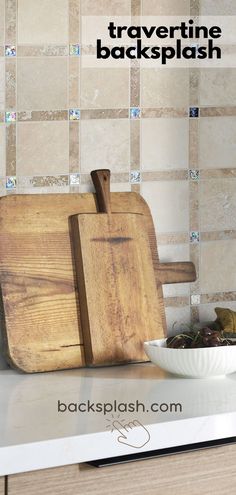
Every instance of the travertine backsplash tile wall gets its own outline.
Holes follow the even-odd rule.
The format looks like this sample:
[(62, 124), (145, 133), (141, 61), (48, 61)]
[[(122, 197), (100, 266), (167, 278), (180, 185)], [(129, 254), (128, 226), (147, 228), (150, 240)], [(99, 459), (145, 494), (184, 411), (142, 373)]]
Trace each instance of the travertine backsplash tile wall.
[(81, 45), (81, 15), (88, 15), (208, 15), (236, 15), (236, 0), (5, 0), (0, 0), (0, 194), (31, 193), (85, 192), (91, 190), (89, 175), (92, 168), (109, 167), (112, 172), (112, 191), (140, 191), (151, 208), (158, 237), (160, 259), (164, 261), (191, 260), (195, 262), (199, 275), (197, 283), (164, 287), (167, 319), (170, 331), (175, 320), (179, 322), (214, 319), (214, 307), (220, 305), (236, 309), (236, 69), (140, 69), (136, 63), (127, 68), (105, 69), (81, 67), (81, 55), (86, 48)]

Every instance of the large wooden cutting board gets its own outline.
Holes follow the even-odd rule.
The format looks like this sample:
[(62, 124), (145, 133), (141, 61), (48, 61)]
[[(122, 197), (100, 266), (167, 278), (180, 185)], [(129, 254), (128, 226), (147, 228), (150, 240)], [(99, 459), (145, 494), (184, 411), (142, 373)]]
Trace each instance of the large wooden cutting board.
[[(78, 318), (79, 310), (79, 297), (75, 281), (75, 275), (72, 262), (68, 217), (80, 213), (97, 213), (95, 194), (12, 195), (0, 198), (0, 281), (2, 306), (1, 317), (1, 326), (4, 332), (5, 350), (6, 356), (11, 365), (26, 372), (37, 372), (79, 367), (85, 365), (83, 340)], [(140, 195), (132, 192), (122, 193), (111, 193), (111, 207), (113, 212), (125, 212), (145, 214), (145, 223), (150, 242), (153, 261), (157, 274), (158, 262), (155, 234), (151, 215), (147, 205)], [(157, 280), (160, 310), (165, 329), (165, 319), (161, 284)]]

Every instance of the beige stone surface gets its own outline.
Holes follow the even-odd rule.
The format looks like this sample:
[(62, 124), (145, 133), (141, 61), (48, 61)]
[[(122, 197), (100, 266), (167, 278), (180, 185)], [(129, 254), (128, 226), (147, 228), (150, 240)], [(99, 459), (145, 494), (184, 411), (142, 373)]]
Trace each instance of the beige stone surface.
[(236, 164), (236, 117), (206, 117), (199, 120), (199, 162), (200, 168), (235, 168)]
[(4, 27), (5, 21), (4, 23), (5, 17), (5, 0), (0, 0), (0, 14), (1, 12), (0, 19), (0, 44), (3, 45), (4, 41)]
[(109, 168), (114, 172), (126, 172), (129, 168), (129, 156), (130, 152), (129, 147), (129, 119), (110, 119), (102, 120), (81, 120), (81, 171), (86, 174), (95, 168)]
[(175, 16), (182, 15), (188, 15), (190, 11), (190, 0), (143, 0), (142, 4), (143, 6), (142, 11), (143, 15), (171, 15)]
[(87, 16), (92, 15), (96, 16), (97, 15), (105, 15), (103, 16), (112, 15), (120, 16), (125, 15), (130, 15), (131, 11), (131, 0), (81, 0), (81, 11), (82, 15)]
[(235, 0), (201, 0), (200, 5), (200, 11), (201, 15), (210, 15), (214, 16), (227, 15), (236, 15), (236, 5)]
[(184, 324), (189, 324), (190, 320), (190, 308), (189, 306), (185, 306), (183, 307), (166, 307), (165, 310), (167, 323), (168, 335), (174, 335), (181, 332), (181, 326)]
[(142, 170), (148, 170), (169, 169), (174, 168), (179, 169), (188, 167), (189, 125), (188, 119), (184, 118), (165, 118), (149, 119), (148, 118), (142, 120), (141, 128), (142, 126)]
[(199, 85), (200, 105), (209, 105), (218, 107), (221, 106), (236, 105), (236, 69), (232, 68), (221, 68), (217, 69), (205, 69), (200, 71), (200, 75), (199, 79), (200, 83)]
[(81, 108), (87, 109), (88, 108), (102, 108), (104, 109), (129, 107), (129, 69), (102, 69), (92, 68), (90, 69), (83, 69), (81, 72)]
[(3, 44), (4, 42), (4, 36), (5, 12), (5, 0), (0, 0), (0, 44)]
[(68, 130), (68, 122), (28, 122), (26, 123), (19, 123), (17, 133), (18, 146), (17, 151), (17, 173), (19, 176), (46, 175), (54, 175), (68, 173), (69, 169), (69, 154), (68, 145), (69, 141)]
[(0, 123), (0, 177), (4, 177), (6, 174), (5, 155), (5, 125), (2, 123)]
[(235, 268), (236, 264), (236, 240), (221, 240), (223, 241), (202, 242), (201, 247), (200, 279), (201, 289), (202, 293), (214, 292), (231, 291), (236, 290), (236, 272)]
[(54, 58), (48, 57), (40, 58), (34, 57), (36, 58), (19, 58), (17, 66), (17, 76), (18, 86), (17, 90), (18, 110), (50, 110), (67, 108), (67, 58), (63, 57)]
[(188, 69), (142, 69), (141, 74), (141, 97), (142, 107), (152, 108), (159, 107), (188, 107), (189, 103), (189, 73)]
[(188, 181), (158, 181), (156, 182), (143, 182), (141, 185), (141, 193), (151, 209), (154, 221), (156, 232), (164, 233), (167, 232), (183, 232), (188, 231), (189, 227), (188, 187)]
[(232, 229), (236, 230), (236, 186), (235, 179), (220, 179), (212, 180), (202, 181), (200, 189), (200, 196), (199, 200), (200, 204), (200, 214), (201, 230), (206, 231), (218, 231), (226, 229)]
[(68, 0), (18, 0), (18, 43), (37, 44), (43, 43), (47, 44), (52, 43), (68, 43)]
[(5, 72), (4, 63), (4, 59), (2, 56), (0, 59), (0, 110), (3, 110), (4, 108), (5, 88)]

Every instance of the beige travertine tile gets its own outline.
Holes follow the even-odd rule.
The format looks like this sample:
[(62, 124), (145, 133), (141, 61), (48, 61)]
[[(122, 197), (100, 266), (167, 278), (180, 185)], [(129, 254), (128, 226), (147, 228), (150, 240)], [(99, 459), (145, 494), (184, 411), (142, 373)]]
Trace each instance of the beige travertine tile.
[(136, 170), (140, 168), (140, 121), (139, 119), (135, 120), (135, 119), (130, 121), (130, 164), (131, 170)]
[(188, 181), (172, 181), (165, 182), (159, 181), (161, 182), (145, 182), (141, 183), (141, 193), (151, 209), (157, 234), (158, 233), (171, 232), (184, 232), (189, 230), (189, 218), (188, 195)]
[(18, 0), (18, 43), (37, 44), (43, 43), (47, 44), (52, 43), (68, 43), (68, 0)]
[(79, 57), (70, 57), (69, 60), (69, 108), (80, 108), (80, 88), (81, 82), (79, 76), (79, 65), (80, 67)]
[(236, 117), (216, 117), (210, 118), (206, 117), (199, 120), (199, 164), (200, 168), (235, 168), (236, 164)]
[(236, 302), (236, 292), (232, 291), (228, 292), (220, 292), (213, 294), (202, 294), (201, 297), (201, 302), (202, 304), (206, 304), (220, 302), (220, 301), (224, 303), (235, 302)]
[(22, 123), (18, 123), (17, 136), (18, 143), (17, 154), (17, 175), (23, 176), (26, 175), (48, 175), (67, 174), (69, 171), (69, 147), (68, 122), (32, 122)]
[(0, 177), (4, 177), (6, 174), (5, 155), (5, 126), (2, 122), (0, 125)]
[(81, 0), (81, 14), (84, 16), (94, 15), (92, 16), (101, 15), (106, 16), (111, 15), (122, 16), (131, 14), (131, 0)]
[(217, 69), (205, 69), (200, 71), (200, 85), (199, 89), (200, 99), (200, 105), (222, 106), (227, 105), (236, 105), (236, 68), (219, 68)]
[(4, 44), (4, 27), (5, 21), (4, 23), (5, 17), (5, 0), (0, 0), (0, 44)]
[(158, 108), (142, 108), (142, 118), (163, 118), (163, 117), (167, 118), (167, 117), (171, 118), (184, 117), (188, 117), (188, 109), (186, 108), (160, 107)]
[(236, 7), (235, 0), (201, 0), (200, 5), (200, 14), (203, 15), (221, 16), (232, 15), (236, 15)]
[(89, 69), (81, 69), (81, 108), (102, 108), (104, 109), (129, 107), (129, 69), (102, 69), (93, 68)]
[(216, 319), (216, 315), (215, 311), (214, 311), (216, 307), (228, 308), (234, 311), (236, 311), (236, 302), (228, 301), (226, 302), (218, 302), (207, 304), (202, 304), (199, 306), (200, 320), (202, 322), (206, 322), (204, 323), (215, 321)]
[(190, 11), (190, 0), (143, 0), (142, 15), (171, 15), (175, 16), (182, 15), (188, 15)]
[(189, 305), (184, 307), (167, 307), (165, 308), (166, 318), (167, 322), (168, 336), (174, 335), (181, 332), (181, 326), (185, 324), (189, 324), (190, 322), (190, 309)]
[(69, 42), (72, 44), (78, 43), (80, 35), (80, 0), (69, 0)]
[(189, 121), (185, 118), (180, 119), (178, 118), (164, 118), (160, 119), (143, 119), (141, 124), (142, 130), (141, 136), (142, 142), (142, 170), (152, 170), (176, 168), (188, 168), (188, 140)]
[(188, 107), (189, 103), (189, 73), (188, 69), (142, 69), (141, 74), (141, 103), (142, 107), (152, 108), (153, 107)]
[(37, 110), (27, 110), (29, 111), (24, 111), (18, 112), (17, 117), (18, 122), (21, 121), (25, 122), (28, 121), (55, 121), (68, 120), (68, 110), (54, 110), (56, 111), (50, 110), (46, 111), (42, 110), (43, 111)]
[(74, 172), (78, 173), (78, 172), (80, 168), (79, 145), (79, 122), (70, 122), (69, 127), (69, 169), (70, 173)]
[(135, 62), (133, 59), (130, 74), (130, 106), (133, 107), (139, 107), (140, 105), (140, 68), (136, 66)]
[(5, 68), (5, 79), (6, 83), (5, 96), (5, 105), (6, 109), (11, 110), (17, 109), (16, 108), (16, 89), (17, 91), (16, 84), (16, 61), (15, 57), (11, 58), (9, 56), (9, 59), (6, 59)]
[(200, 276), (201, 289), (202, 293), (213, 292), (232, 291), (236, 290), (236, 272), (235, 268), (236, 264), (236, 240), (229, 240), (227, 241), (221, 241), (203, 242), (201, 245), (201, 253)]
[(141, 8), (142, 0), (131, 0), (131, 14), (133, 17), (140, 16), (141, 14)]
[(69, 50), (67, 45), (63, 44), (59, 45), (51, 44), (50, 45), (46, 44), (40, 44), (35, 45), (18, 45), (17, 48), (17, 56), (20, 57), (42, 57), (51, 56), (49, 57), (56, 56), (54, 57), (61, 56), (66, 56), (69, 54)]
[(127, 119), (129, 115), (129, 109), (127, 108), (120, 109), (121, 108), (117, 109), (82, 109), (81, 112), (81, 118), (82, 120), (97, 119)]
[(215, 180), (211, 179), (211, 180), (201, 182), (200, 193), (200, 212), (201, 230), (206, 231), (211, 231), (229, 229), (236, 229), (236, 179), (227, 179)]
[(16, 174), (16, 124), (14, 123), (6, 126), (6, 175), (9, 176), (15, 176)]
[(17, 69), (17, 79), (18, 85), (17, 90), (18, 110), (50, 110), (67, 108), (67, 59), (63, 57), (59, 58), (18, 58)]
[[(159, 258), (160, 262), (168, 262), (185, 261), (189, 261), (189, 245), (185, 244), (179, 245), (175, 245), (160, 245), (158, 248)], [(189, 295), (190, 288), (189, 284), (169, 284), (163, 286), (163, 291), (164, 297), (169, 297), (182, 296)]]
[(5, 92), (5, 76), (4, 59), (2, 56), (0, 59), (0, 110), (3, 110), (5, 105), (4, 106)]
[(8, 44), (16, 44), (16, 27), (17, 7), (17, 0), (5, 0), (5, 43)]
[(84, 173), (88, 173), (94, 168), (109, 168), (114, 172), (126, 172), (129, 168), (129, 157), (130, 153), (129, 148), (129, 121), (121, 119), (113, 120), (114, 119), (100, 120), (81, 120), (81, 171)]
[(236, 230), (222, 230), (218, 231), (202, 232), (201, 233), (201, 240), (204, 241), (224, 240), (227, 240), (236, 239)]

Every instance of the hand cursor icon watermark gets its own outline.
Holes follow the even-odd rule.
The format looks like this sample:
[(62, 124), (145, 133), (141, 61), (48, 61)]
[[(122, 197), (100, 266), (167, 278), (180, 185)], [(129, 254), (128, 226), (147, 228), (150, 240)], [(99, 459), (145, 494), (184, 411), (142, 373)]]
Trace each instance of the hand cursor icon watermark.
[(112, 423), (114, 430), (112, 431), (116, 431), (120, 434), (117, 438), (118, 442), (123, 444), (137, 449), (141, 448), (148, 443), (150, 439), (150, 435), (147, 429), (141, 424), (139, 420), (134, 420), (123, 425), (120, 421), (116, 420)]

